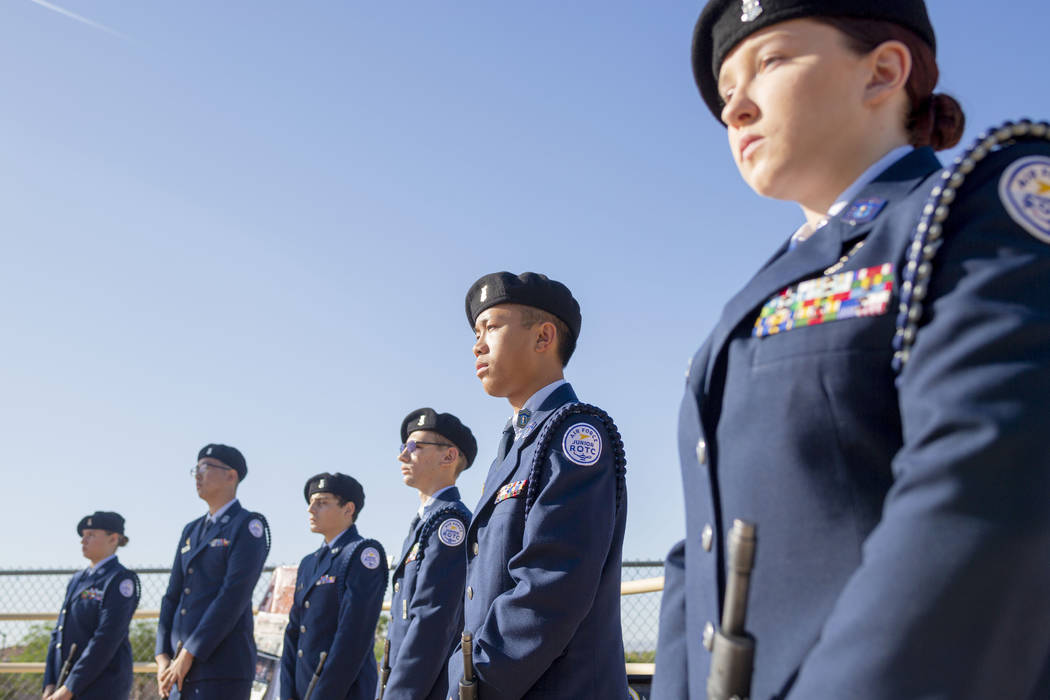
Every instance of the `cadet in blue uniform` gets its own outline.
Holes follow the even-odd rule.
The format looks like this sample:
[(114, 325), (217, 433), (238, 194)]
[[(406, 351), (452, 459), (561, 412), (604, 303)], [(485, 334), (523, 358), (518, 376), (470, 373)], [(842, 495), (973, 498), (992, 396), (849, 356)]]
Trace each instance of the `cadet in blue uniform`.
[[(503, 272), (483, 276), (467, 291), (466, 313), (475, 334), (476, 373), (488, 395), (506, 398), (515, 414), (508, 422), (467, 533), (468, 565), (464, 628), (473, 634), (473, 656), (480, 699), (507, 700), (526, 697), (623, 699), (628, 697), (620, 617), (620, 571), (626, 511), (625, 462), (621, 438), (611, 419), (602, 410), (579, 402), (571, 386), (564, 381), (563, 370), (574, 350), (582, 322), (579, 306), (567, 287), (540, 274)], [(454, 695), (463, 676), (463, 656), (457, 649), (449, 662), (450, 693)]]
[(954, 99), (932, 94), (937, 78), (933, 30), (920, 0), (713, 0), (703, 9), (694, 34), (693, 69), (706, 105), (727, 127), (730, 146), (739, 171), (756, 193), (801, 204), (806, 221), (729, 303), (713, 332), (691, 362), (680, 417), (679, 443), (686, 499), (687, 539), (672, 552), (660, 637), (654, 698), (704, 698), (711, 641), (725, 591), (726, 534), (734, 518), (757, 522), (758, 538), (747, 626), (758, 643), (750, 698), (849, 698), (854, 700), (1006, 698), (1029, 700), (1050, 698), (1050, 453), (1044, 445), (1050, 426), (1050, 154), (1046, 126), (1023, 122), (990, 132), (951, 169), (944, 172), (933, 151), (958, 142), (964, 119)]
[[(270, 547), (270, 532), (264, 516), (244, 509), (236, 498), (237, 488), (248, 472), (243, 455), (234, 447), (211, 443), (199, 451), (197, 465), (191, 470), (199, 497), (208, 504), (208, 513), (186, 525), (180, 536), (167, 589), (162, 599), (155, 648), (157, 664), (160, 695), (205, 700), (227, 700), (248, 699), (255, 668), (256, 650), (253, 635), (252, 595)], [(180, 652), (172, 661), (172, 656), (181, 642)]]
[(387, 583), (388, 569), (383, 547), (375, 540), (362, 538), (355, 524), (364, 503), (364, 492), (358, 481), (346, 474), (325, 472), (311, 477), (305, 484), (303, 494), (307, 502), (311, 531), (322, 535), (326, 541), (319, 550), (304, 557), (298, 566), (296, 590), (285, 633), (281, 663), (280, 697), (289, 700), (302, 700), (317, 669), (321, 652), (328, 652), (311, 700), (374, 700), (378, 674), (373, 654), (376, 628)]
[(385, 688), (379, 695), (386, 700), (443, 700), (447, 695), (447, 662), (463, 628), (462, 609), (466, 570), (465, 536), (471, 513), (461, 500), (455, 483), (460, 473), (471, 466), (477, 453), (477, 443), (471, 431), (453, 414), (436, 412), (430, 408), (420, 408), (407, 415), (400, 426), (402, 445), (399, 457), (403, 482), (418, 492), (421, 505), (412, 522), (392, 577), (391, 620), (388, 629), (390, 674)]
[[(80, 520), (77, 526), (83, 555), (92, 563), (90, 567), (74, 575), (67, 587), (61, 611), (48, 648), (43, 691), (43, 700), (68, 700), (73, 697), (86, 700), (116, 700), (128, 698), (132, 685), (132, 656), (128, 636), (129, 623), (139, 602), (140, 586), (136, 574), (123, 566), (116, 555), (117, 548), (127, 544), (124, 518), (116, 512), (97, 511)], [(69, 674), (56, 690), (61, 671), (72, 651), (73, 658)]]

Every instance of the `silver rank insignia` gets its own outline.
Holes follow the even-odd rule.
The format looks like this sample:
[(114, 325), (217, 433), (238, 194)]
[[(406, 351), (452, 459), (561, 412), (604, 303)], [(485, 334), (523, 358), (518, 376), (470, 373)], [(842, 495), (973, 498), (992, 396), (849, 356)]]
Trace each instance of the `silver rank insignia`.
[(748, 23), (753, 21), (756, 19), (762, 14), (763, 10), (760, 0), (742, 0), (741, 5), (741, 22)]
[(484, 302), (486, 301), (488, 294), (488, 285), (483, 285), (480, 291), (479, 301)]
[(420, 415), (420, 416), (417, 423), (418, 426), (422, 426), (425, 424), (426, 420), (426, 416), (424, 415)]
[(326, 479), (322, 478), (318, 480), (317, 488), (324, 488), (325, 484), (325, 480)]

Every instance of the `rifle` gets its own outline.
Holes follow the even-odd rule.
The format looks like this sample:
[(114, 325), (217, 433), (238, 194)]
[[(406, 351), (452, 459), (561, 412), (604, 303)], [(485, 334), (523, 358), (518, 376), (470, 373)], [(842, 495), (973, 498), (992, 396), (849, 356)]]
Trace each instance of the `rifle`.
[(316, 686), (319, 681), (328, 652), (322, 651), (320, 654), (319, 661), (314, 674), (308, 686), (305, 694), (302, 700), (309, 700)]
[(61, 688), (71, 672), (77, 650), (77, 643), (71, 643), (69, 654), (61, 668), (57, 683), (55, 687), (57, 688)]
[(745, 700), (749, 697), (756, 641), (753, 636), (744, 630), (749, 590), (750, 576), (754, 564), (756, 545), (756, 526), (752, 523), (736, 519), (733, 524), (729, 537), (729, 555), (728, 578), (721, 625), (713, 638), (712, 656), (709, 676), (707, 682), (707, 700)]
[(388, 637), (384, 643), (384, 649), (380, 669), (380, 688), (377, 700), (382, 700), (387, 682), (391, 671), (389, 660), (390, 650), (390, 642)]
[(462, 635), (462, 648), (464, 667), (463, 671), (464, 676), (459, 683), (459, 700), (477, 700), (478, 697), (476, 684), (474, 680), (474, 674), (472, 654), (472, 633), (464, 631)]

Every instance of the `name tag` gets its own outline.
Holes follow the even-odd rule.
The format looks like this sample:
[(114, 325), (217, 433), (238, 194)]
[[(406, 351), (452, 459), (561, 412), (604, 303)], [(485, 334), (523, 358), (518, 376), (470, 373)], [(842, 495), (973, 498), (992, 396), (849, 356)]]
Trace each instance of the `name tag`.
[(499, 489), (495, 498), (495, 505), (505, 500), (518, 497), (524, 492), (528, 479), (519, 481), (510, 482)]
[(752, 337), (763, 337), (804, 327), (853, 318), (882, 315), (887, 312), (895, 282), (894, 266), (891, 262), (876, 266), (803, 281), (784, 290), (766, 302), (754, 324)]

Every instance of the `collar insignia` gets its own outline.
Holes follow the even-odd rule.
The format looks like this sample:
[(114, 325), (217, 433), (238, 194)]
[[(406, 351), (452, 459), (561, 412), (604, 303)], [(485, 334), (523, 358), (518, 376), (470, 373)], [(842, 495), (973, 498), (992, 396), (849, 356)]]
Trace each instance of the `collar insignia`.
[(529, 422), (531, 418), (531, 411), (523, 408), (517, 415), (515, 421), (515, 427), (522, 430)]
[(884, 198), (868, 198), (853, 202), (843, 217), (844, 222), (854, 226), (872, 221), (881, 211), (887, 202)]

